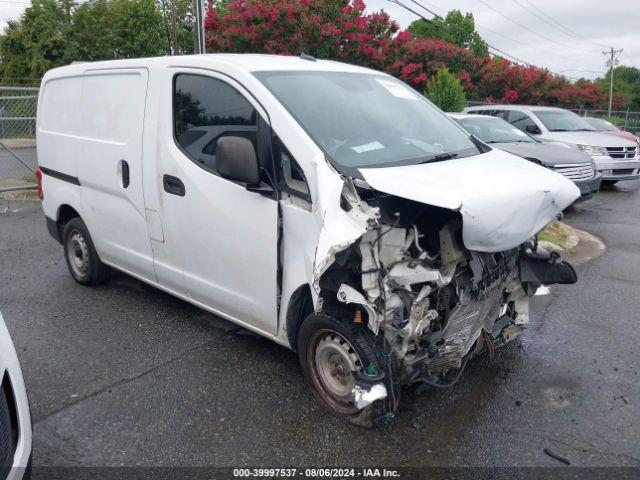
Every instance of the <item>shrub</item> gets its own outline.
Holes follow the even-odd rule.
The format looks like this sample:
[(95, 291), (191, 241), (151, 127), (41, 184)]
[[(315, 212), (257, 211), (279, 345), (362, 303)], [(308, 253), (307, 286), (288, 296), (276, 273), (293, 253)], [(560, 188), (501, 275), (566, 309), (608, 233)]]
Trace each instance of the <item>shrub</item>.
[(448, 112), (460, 112), (466, 105), (466, 99), (463, 87), (459, 80), (445, 68), (441, 68), (434, 77), (431, 78), (427, 83), (424, 94), (428, 98), (442, 110)]
[(247, 52), (292, 55), (298, 55), (303, 52), (320, 58), (337, 60), (384, 70), (395, 50), (395, 44), (409, 39), (407, 34), (395, 36), (400, 27), (385, 12), (367, 13), (363, 2), (359, 0), (231, 0), (225, 10), (219, 11), (210, 3), (205, 20), (207, 50), (211, 52)]

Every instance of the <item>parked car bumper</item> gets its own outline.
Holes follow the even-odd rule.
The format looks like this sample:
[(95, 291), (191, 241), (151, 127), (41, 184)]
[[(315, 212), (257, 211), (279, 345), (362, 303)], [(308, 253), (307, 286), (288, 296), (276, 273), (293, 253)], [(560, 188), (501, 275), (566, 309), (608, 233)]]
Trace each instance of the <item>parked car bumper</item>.
[(598, 171), (593, 178), (584, 180), (577, 180), (574, 182), (580, 190), (582, 197), (589, 196), (598, 192), (600, 188), (603, 177)]
[(30, 461), (32, 449), (32, 440), (31, 417), (23, 378), (18, 359), (1, 314), (0, 315), (0, 378), (3, 382), (0, 394), (6, 399), (10, 412), (15, 412), (15, 417), (11, 413), (4, 429), (10, 432), (17, 432), (18, 437), (12, 453), (8, 463), (9, 471), (3, 470), (0, 466), (0, 478), (8, 480), (24, 480), (30, 476)]
[(619, 160), (606, 156), (594, 156), (597, 170), (602, 173), (602, 180), (611, 180), (615, 181), (620, 180), (634, 180), (640, 178), (640, 160), (636, 159), (630, 160)]

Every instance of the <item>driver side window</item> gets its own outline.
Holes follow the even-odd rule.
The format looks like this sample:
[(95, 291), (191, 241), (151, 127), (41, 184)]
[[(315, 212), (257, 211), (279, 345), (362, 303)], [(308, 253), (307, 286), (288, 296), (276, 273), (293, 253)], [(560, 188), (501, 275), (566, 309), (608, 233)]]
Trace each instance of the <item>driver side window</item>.
[(174, 80), (174, 134), (176, 141), (183, 151), (194, 163), (211, 172), (216, 173), (216, 154), (217, 142), (221, 137), (232, 136), (248, 138), (257, 150), (257, 112), (249, 102), (232, 86), (218, 79), (194, 74), (177, 74)]

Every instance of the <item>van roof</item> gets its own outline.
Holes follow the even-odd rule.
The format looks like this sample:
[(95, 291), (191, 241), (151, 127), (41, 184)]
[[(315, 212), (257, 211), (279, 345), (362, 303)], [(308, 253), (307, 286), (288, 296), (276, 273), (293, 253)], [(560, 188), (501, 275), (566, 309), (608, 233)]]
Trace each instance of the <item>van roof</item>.
[(378, 74), (383, 73), (371, 69), (329, 60), (313, 60), (309, 57), (260, 54), (238, 54), (219, 53), (215, 54), (205, 54), (157, 57), (89, 62), (75, 62), (70, 65), (53, 69), (46, 73), (48, 77), (67, 76), (81, 73), (88, 70), (118, 68), (165, 68), (169, 66), (207, 68), (215, 68), (223, 64), (250, 72), (282, 70), (291, 71), (327, 71)]

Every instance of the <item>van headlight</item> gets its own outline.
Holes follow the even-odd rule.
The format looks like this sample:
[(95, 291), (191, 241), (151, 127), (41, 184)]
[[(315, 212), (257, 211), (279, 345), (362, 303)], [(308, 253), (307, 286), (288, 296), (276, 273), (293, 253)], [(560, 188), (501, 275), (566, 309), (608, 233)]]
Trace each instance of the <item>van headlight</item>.
[(589, 155), (595, 156), (602, 155), (607, 155), (607, 151), (605, 147), (586, 145), (577, 144), (577, 148), (581, 151)]

